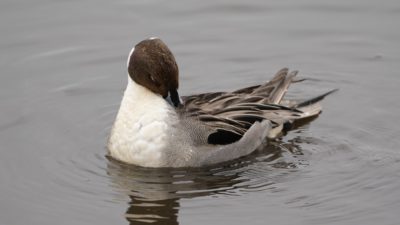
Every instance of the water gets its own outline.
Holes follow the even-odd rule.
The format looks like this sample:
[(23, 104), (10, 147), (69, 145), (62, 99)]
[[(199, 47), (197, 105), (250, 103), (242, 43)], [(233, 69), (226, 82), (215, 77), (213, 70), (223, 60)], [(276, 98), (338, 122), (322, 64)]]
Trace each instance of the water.
[[(2, 0), (0, 4), (0, 145), (0, 224), (137, 224), (149, 222), (166, 224), (397, 224), (400, 204), (399, 102), (400, 40), (400, 3), (396, 1), (363, 1), (359, 0), (326, 2), (314, 0), (290, 1), (160, 1), (98, 1)], [(198, 169), (148, 169), (122, 165), (105, 157), (105, 144), (126, 83), (126, 58), (131, 46), (150, 36), (160, 36), (174, 53), (180, 68), (180, 94), (185, 95), (207, 91), (228, 90), (264, 82), (280, 68), (287, 67), (300, 70), (300, 76), (310, 78), (304, 83), (292, 85), (288, 97), (310, 97), (338, 87), (340, 91), (325, 100), (323, 114), (311, 124), (298, 129), (270, 145), (268, 149), (227, 165)]]

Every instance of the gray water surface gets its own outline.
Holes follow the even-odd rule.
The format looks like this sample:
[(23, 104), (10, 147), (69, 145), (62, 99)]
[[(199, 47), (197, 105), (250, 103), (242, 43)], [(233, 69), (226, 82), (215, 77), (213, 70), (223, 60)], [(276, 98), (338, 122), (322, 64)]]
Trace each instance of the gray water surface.
[[(35, 224), (137, 224), (153, 222), (160, 224), (368, 224), (399, 225), (400, 199), (399, 104), (400, 66), (400, 2), (396, 0), (373, 1), (355, 0), (322, 1), (316, 0), (262, 1), (169, 1), (85, 0), (81, 1), (25, 0), (1, 0), (0, 7), (0, 225)], [(148, 169), (125, 165), (106, 158), (106, 142), (126, 84), (126, 59), (131, 47), (140, 41), (151, 36), (161, 37), (174, 53), (180, 68), (180, 94), (185, 95), (210, 91), (231, 90), (264, 82), (283, 67), (300, 70), (299, 76), (309, 80), (291, 86), (287, 98), (307, 98), (338, 87), (340, 91), (323, 101), (324, 112), (310, 124), (297, 129), (273, 143), (264, 151), (226, 165), (197, 169)]]

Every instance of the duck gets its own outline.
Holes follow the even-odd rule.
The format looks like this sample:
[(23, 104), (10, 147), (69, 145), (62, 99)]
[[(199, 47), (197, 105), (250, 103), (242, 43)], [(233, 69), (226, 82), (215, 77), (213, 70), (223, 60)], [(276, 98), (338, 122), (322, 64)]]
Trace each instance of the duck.
[(178, 92), (179, 84), (179, 70), (174, 56), (171, 51), (161, 39), (153, 37), (144, 40), (135, 45), (130, 52), (127, 60), (128, 82), (107, 143), (107, 155), (112, 158), (125, 163), (143, 167), (202, 167), (230, 161), (248, 155), (262, 146), (292, 129), (297, 122), (317, 117), (322, 111), (320, 103), (326, 96), (336, 91), (337, 89), (304, 101), (287, 100), (283, 98), (290, 84), (302, 81), (294, 79), (298, 72), (284, 68), (278, 71), (270, 81), (261, 84), (243, 88), (230, 92), (213, 92), (184, 96), (180, 96)]

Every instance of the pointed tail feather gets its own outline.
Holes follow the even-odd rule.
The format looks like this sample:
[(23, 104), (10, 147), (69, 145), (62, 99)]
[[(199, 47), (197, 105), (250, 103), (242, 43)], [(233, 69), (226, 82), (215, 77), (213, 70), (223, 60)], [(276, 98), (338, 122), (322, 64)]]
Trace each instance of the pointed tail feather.
[(328, 92), (313, 98), (303, 101), (292, 106), (291, 108), (294, 109), (298, 110), (302, 112), (300, 117), (294, 120), (300, 121), (304, 119), (305, 119), (317, 116), (322, 110), (322, 108), (320, 104), (319, 104), (321, 100), (323, 100), (326, 96), (335, 92), (339, 89), (335, 89)]
[(340, 89), (335, 89), (333, 90), (332, 90), (328, 92), (313, 98), (299, 103), (293, 106), (292, 108), (298, 109), (299, 108), (305, 107), (316, 103), (322, 100), (327, 96), (330, 94), (331, 94), (339, 90)]

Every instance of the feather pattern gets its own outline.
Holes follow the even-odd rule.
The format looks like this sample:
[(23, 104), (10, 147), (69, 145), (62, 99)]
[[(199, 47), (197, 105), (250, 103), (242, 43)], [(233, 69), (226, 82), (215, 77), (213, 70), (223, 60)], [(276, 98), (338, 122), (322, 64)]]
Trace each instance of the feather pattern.
[[(295, 121), (317, 116), (322, 111), (319, 102), (326, 96), (334, 91), (331, 91), (325, 94), (309, 100), (301, 102), (282, 100), (292, 82), (299, 82), (303, 80), (293, 80), (298, 72), (296, 71), (289, 72), (288, 68), (283, 68), (276, 73), (272, 80), (263, 84), (244, 88), (231, 92), (218, 92), (206, 93), (182, 97), (184, 103), (180, 108), (180, 114), (198, 120), (212, 129), (212, 134), (218, 133), (222, 133), (225, 138), (229, 133), (236, 138), (229, 138), (232, 142), (240, 139), (255, 122), (260, 122), (263, 120), (270, 120), (272, 128), (281, 129), (277, 132), (273, 133), (281, 133), (285, 127), (289, 127)], [(226, 140), (209, 139), (209, 144), (226, 144)], [(286, 124), (286, 126), (281, 125)]]

